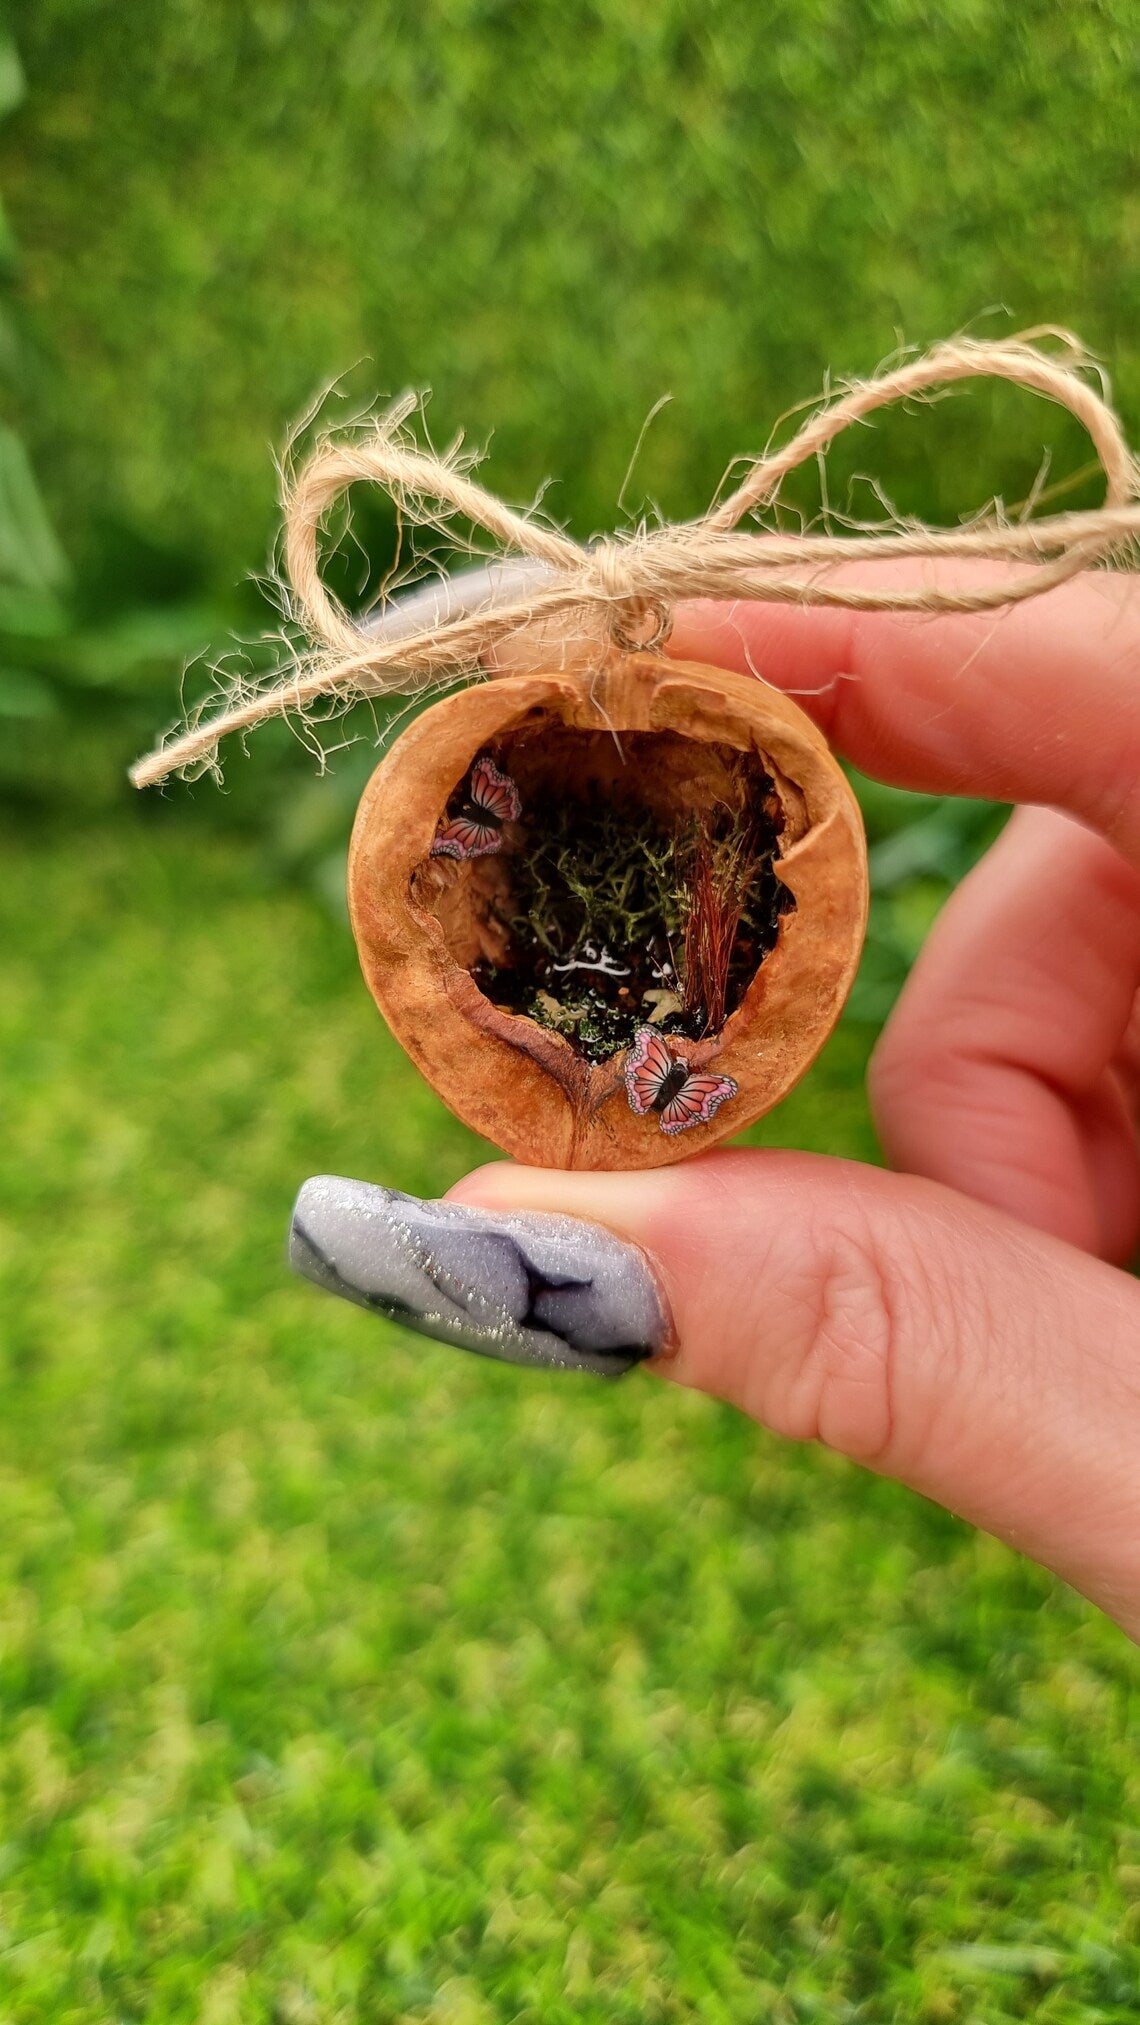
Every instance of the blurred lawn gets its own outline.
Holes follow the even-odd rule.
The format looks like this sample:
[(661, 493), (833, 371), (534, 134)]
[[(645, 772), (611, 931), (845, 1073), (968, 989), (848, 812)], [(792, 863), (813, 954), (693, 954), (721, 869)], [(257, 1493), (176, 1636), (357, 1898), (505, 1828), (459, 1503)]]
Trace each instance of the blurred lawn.
[[(486, 1151), (435, 1102), (378, 1024), (335, 905), (344, 835), (370, 754), (356, 747), (323, 783), (280, 728), (230, 758), (228, 782), (131, 805), (123, 767), (175, 709), (181, 657), (264, 621), (241, 579), (263, 563), (276, 516), (270, 450), (319, 384), (350, 367), (346, 396), (433, 384), (432, 433), (495, 434), (487, 481), (517, 500), (557, 474), (547, 506), (582, 535), (609, 523), (641, 420), (664, 391), (627, 503), (699, 511), (731, 457), (823, 379), (967, 324), (996, 333), (1044, 318), (1072, 322), (1110, 360), (1126, 416), (1140, 407), (1140, 208), (1134, 178), (1135, 5), (807, 0), (801, 5), (352, 0), (20, 0), (9, 9), (29, 92), (0, 47), (0, 171), (15, 247), (0, 238), (0, 391), (33, 461), (61, 545), (41, 518), (17, 436), (0, 436), (0, 777), (12, 806), (0, 843), (0, 1059), (4, 1062), (0, 1468), (0, 2025), (147, 2020), (180, 2025), (476, 2025), (678, 2021), (1101, 2025), (1140, 2010), (1140, 1877), (1133, 1658), (1121, 1637), (1052, 1580), (913, 1497), (818, 1453), (782, 1448), (726, 1410), (636, 1376), (614, 1389), (512, 1372), (423, 1343), (287, 1279), (280, 1254), (294, 1187), (325, 1168), (436, 1193)], [(877, 884), (872, 939), (853, 1010), (807, 1083), (753, 1137), (874, 1158), (861, 1077), (874, 1032), (938, 905), (1000, 820), (982, 805), (927, 802), (862, 784)], [(979, 392), (861, 435), (834, 458), (829, 496), (842, 506), (858, 469), (881, 473), (902, 509), (952, 519), (997, 489), (1021, 499), (1047, 450), (1061, 478), (1087, 460), (1081, 437), (1043, 406)], [(391, 551), (391, 518), (365, 511), (375, 574)]]
[[(342, 1171), (436, 1192), (485, 1150), (435, 1102), (379, 1026), (346, 935), (308, 898), (263, 886), (242, 847), (141, 824), (7, 849), (0, 899), (0, 1042), (8, 1074), (2, 1268), (8, 1329), (0, 1420), (0, 1669), (5, 1747), (0, 2016), (10, 2020), (431, 2021), (864, 2020), (1133, 2020), (1140, 2001), (1140, 1799), (1126, 1642), (1059, 1585), (918, 1499), (824, 1455), (779, 1445), (726, 1409), (637, 1376), (614, 1388), (515, 1372), (410, 1337), (286, 1278), (280, 1255), (292, 1190), (309, 1171)], [(762, 1137), (864, 1155), (873, 1144), (857, 1081), (870, 1033), (850, 1024)]]

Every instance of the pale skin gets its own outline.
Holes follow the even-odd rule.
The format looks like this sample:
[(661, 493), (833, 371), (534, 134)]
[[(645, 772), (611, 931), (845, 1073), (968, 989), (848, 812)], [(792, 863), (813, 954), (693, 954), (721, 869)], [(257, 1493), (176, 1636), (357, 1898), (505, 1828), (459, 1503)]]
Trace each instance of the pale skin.
[[(869, 1073), (874, 1118), (893, 1172), (799, 1152), (725, 1150), (650, 1173), (574, 1175), (493, 1164), (464, 1179), (452, 1196), (494, 1208), (543, 1208), (589, 1217), (641, 1245), (656, 1264), (673, 1313), (677, 1348), (647, 1368), (729, 1401), (781, 1436), (817, 1440), (941, 1503), (1056, 1571), (1140, 1641), (1140, 1283), (1125, 1269), (1140, 1251), (1140, 578), (1102, 573), (997, 614), (921, 616), (782, 606), (690, 604), (678, 612), (669, 651), (681, 658), (754, 671), (799, 699), (839, 750), (874, 778), (930, 793), (982, 796), (1020, 804), (1000, 839), (943, 910), (877, 1049)], [(932, 582), (929, 570), (850, 569), (848, 582)]]

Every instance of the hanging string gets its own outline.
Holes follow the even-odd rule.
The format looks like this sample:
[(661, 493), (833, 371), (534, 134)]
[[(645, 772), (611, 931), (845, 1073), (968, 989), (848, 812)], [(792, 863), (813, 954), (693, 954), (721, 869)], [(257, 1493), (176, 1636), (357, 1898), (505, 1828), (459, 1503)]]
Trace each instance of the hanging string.
[[(1082, 571), (1117, 558), (1140, 532), (1140, 471), (1112, 406), (1085, 373), (1090, 361), (1067, 333), (1041, 331), (1004, 342), (953, 341), (845, 389), (814, 412), (785, 447), (753, 461), (732, 494), (695, 521), (614, 535), (586, 550), (541, 519), (515, 511), (475, 482), (457, 458), (422, 453), (406, 436), (407, 401), (352, 440), (323, 442), (288, 486), (284, 501), (289, 608), (311, 649), (259, 687), (236, 691), (211, 715), (208, 705), (131, 770), (136, 787), (216, 765), (219, 740), (330, 699), (346, 707), (355, 699), (483, 674), (497, 647), (520, 626), (596, 611), (620, 648), (660, 646), (667, 634), (673, 607), (683, 598), (743, 599), (868, 610), (965, 613), (999, 609), (1032, 599)], [(1090, 436), (1106, 486), (1101, 507), (1009, 523), (995, 507), (985, 519), (957, 529), (910, 523), (843, 535), (739, 531), (742, 518), (774, 507), (782, 481), (798, 467), (823, 455), (839, 435), (882, 408), (976, 378), (1005, 380), (1068, 408)], [(410, 523), (439, 525), (440, 510), (461, 515), (493, 538), (500, 558), (480, 579), (475, 610), (450, 578), (392, 604), (377, 622), (352, 619), (322, 580), (319, 551), (322, 530), (333, 505), (359, 483), (380, 484)], [(841, 563), (910, 560), (991, 560), (1010, 566), (1001, 576), (871, 588), (834, 574)], [(1047, 352), (1034, 339), (1059, 339), (1061, 353)]]

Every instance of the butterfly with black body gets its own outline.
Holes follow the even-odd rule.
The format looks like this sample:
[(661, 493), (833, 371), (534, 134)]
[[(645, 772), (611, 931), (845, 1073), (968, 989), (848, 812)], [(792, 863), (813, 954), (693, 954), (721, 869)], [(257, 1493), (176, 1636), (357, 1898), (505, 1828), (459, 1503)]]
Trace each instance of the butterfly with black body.
[(504, 823), (518, 820), (521, 812), (521, 799), (515, 783), (485, 755), (474, 764), (457, 814), (441, 817), (431, 848), (431, 855), (470, 859), (495, 853), (502, 848)]
[(670, 1136), (710, 1121), (720, 1105), (737, 1094), (738, 1084), (731, 1078), (692, 1071), (684, 1058), (674, 1052), (667, 1038), (646, 1025), (639, 1029), (622, 1071), (631, 1109), (639, 1115), (658, 1113), (662, 1132)]

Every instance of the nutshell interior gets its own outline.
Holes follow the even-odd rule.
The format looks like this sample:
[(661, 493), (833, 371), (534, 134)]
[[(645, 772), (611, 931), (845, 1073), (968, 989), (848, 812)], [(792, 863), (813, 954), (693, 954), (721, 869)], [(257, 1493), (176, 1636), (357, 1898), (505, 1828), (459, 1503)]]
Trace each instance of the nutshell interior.
[[(487, 747), (457, 784), (438, 831), (456, 856), (433, 856), (416, 874), (421, 896), (437, 914), (452, 953), (501, 1012), (525, 1016), (562, 1036), (583, 1058), (602, 1063), (632, 1046), (640, 1027), (697, 1040), (718, 1033), (775, 947), (783, 918), (796, 906), (777, 869), (790, 814), (787, 781), (779, 785), (766, 758), (722, 744), (699, 742), (676, 733), (577, 731), (541, 715)], [(472, 779), (509, 785), (490, 785), (483, 808), (472, 798)], [(446, 838), (475, 840), (472, 856)], [(475, 772), (479, 760), (490, 759), (493, 768)]]

